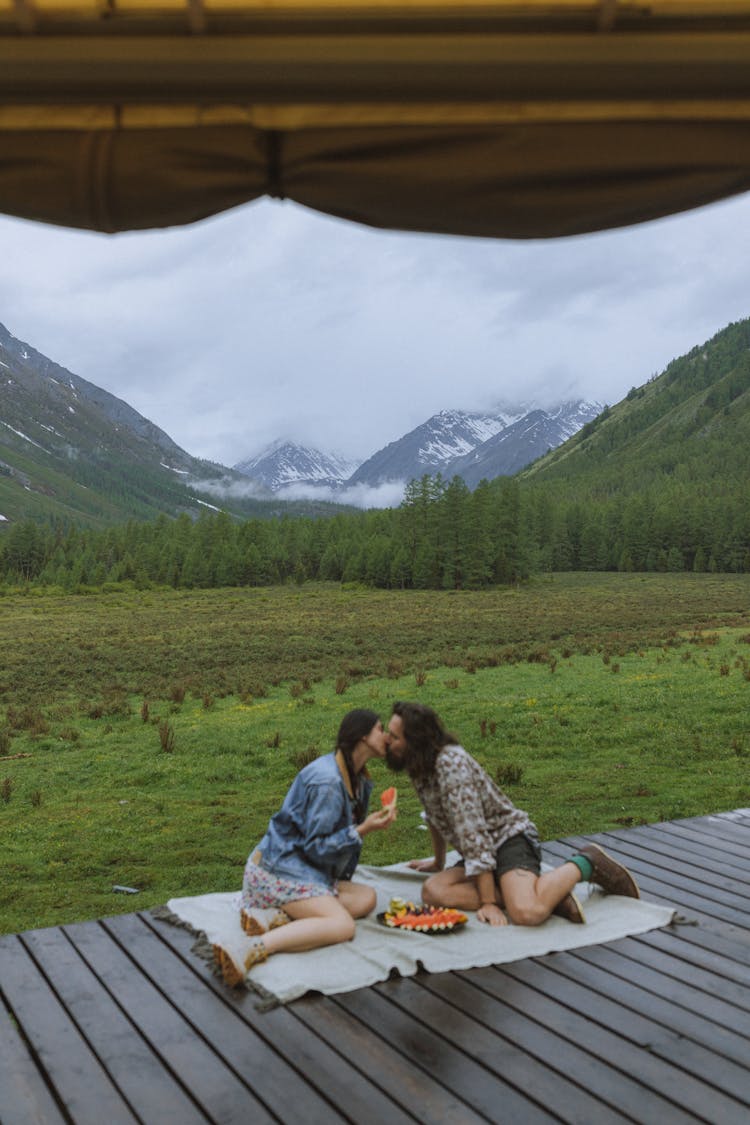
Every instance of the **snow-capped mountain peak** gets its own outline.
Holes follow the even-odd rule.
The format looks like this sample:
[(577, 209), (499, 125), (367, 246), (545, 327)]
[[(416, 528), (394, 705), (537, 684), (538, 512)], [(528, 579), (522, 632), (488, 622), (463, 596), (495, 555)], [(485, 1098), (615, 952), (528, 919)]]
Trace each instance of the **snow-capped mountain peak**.
[(278, 439), (254, 456), (238, 462), (234, 467), (239, 472), (260, 482), (270, 489), (276, 491), (289, 485), (301, 483), (337, 488), (343, 484), (357, 467), (357, 463), (335, 453), (325, 452), (284, 439)]

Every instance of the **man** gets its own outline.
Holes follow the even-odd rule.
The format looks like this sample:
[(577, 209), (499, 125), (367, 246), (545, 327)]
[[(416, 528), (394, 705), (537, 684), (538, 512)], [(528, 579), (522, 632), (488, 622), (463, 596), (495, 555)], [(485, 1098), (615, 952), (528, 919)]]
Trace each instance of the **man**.
[[(435, 858), (411, 863), (418, 870), (434, 872), (424, 885), (422, 895), (425, 904), (476, 911), (479, 920), (495, 926), (508, 924), (503, 907), (512, 923), (537, 926), (553, 913), (579, 924), (585, 921), (581, 906), (572, 889), (581, 881), (597, 883), (605, 892), (638, 898), (639, 890), (630, 872), (594, 843), (586, 846), (556, 869), (540, 874), (541, 849), (536, 828), (524, 811), (517, 809), (477, 762), (445, 728), (433, 709), (418, 703), (396, 702), (388, 725), (389, 741), (386, 757), (390, 769), (407, 771), (424, 806), (432, 837)], [(446, 843), (458, 849), (462, 860), (455, 866), (444, 870)]]

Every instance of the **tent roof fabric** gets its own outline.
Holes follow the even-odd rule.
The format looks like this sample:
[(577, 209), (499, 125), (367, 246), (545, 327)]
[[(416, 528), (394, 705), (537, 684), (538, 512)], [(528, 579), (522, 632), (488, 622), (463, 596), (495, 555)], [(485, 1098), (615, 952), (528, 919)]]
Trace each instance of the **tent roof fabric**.
[(185, 224), (265, 195), (289, 198), (327, 213), (379, 227), (495, 237), (535, 238), (568, 235), (644, 221), (750, 189), (750, 0), (559, 1), (417, 0), (400, 4), (369, 0), (0, 0), (0, 211), (52, 223), (108, 231)]

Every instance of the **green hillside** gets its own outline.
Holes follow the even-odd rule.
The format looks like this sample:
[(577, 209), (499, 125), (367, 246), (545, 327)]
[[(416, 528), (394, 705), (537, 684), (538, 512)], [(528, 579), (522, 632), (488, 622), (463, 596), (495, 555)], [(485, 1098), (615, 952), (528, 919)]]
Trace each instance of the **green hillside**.
[(663, 373), (640, 387), (631, 389), (625, 399), (582, 428), (574, 437), (521, 472), (520, 479), (562, 482), (584, 495), (629, 495), (652, 487), (665, 488), (673, 481), (700, 489), (715, 486), (724, 492), (733, 484), (746, 485), (750, 472), (750, 319), (729, 325), (705, 344), (693, 348), (688, 354), (671, 362)]
[(551, 569), (690, 570), (747, 571), (750, 567), (750, 319), (729, 325), (709, 341), (670, 363), (663, 373), (629, 392), (622, 402), (606, 410), (563, 445), (528, 467), (518, 478), (529, 512), (529, 533), (537, 565)]
[[(226, 467), (191, 456), (158, 427), (114, 395), (66, 370), (14, 336), (0, 323), (0, 529), (30, 519), (37, 522), (103, 528), (132, 519), (143, 520), (186, 513), (195, 518), (208, 509), (219, 508), (237, 517), (318, 514), (341, 510), (338, 506), (317, 501), (282, 504), (260, 486), (248, 497), (248, 479)], [(236, 488), (236, 497), (218, 491), (216, 500), (212, 488), (223, 481)]]

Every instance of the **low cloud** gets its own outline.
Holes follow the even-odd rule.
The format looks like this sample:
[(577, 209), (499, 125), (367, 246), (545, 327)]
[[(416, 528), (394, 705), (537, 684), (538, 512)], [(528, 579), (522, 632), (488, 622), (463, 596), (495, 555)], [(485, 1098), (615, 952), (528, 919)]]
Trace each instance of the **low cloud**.
[(326, 500), (334, 503), (353, 506), (364, 509), (397, 507), (404, 498), (405, 481), (390, 481), (376, 486), (360, 484), (338, 489), (301, 483), (286, 486), (278, 490), (275, 495), (277, 499), (290, 500)]
[(224, 477), (224, 478), (199, 481), (190, 480), (188, 484), (193, 491), (205, 493), (220, 499), (247, 499), (268, 500), (273, 498), (273, 494), (266, 488), (250, 478), (245, 481), (240, 481)]
[(217, 480), (191, 481), (190, 486), (193, 491), (206, 493), (218, 499), (231, 500), (248, 499), (286, 501), (311, 500), (323, 501), (364, 509), (397, 507), (403, 499), (406, 481), (390, 481), (374, 487), (362, 484), (337, 489), (302, 482), (285, 486), (274, 493), (250, 478), (243, 482), (225, 477)]

